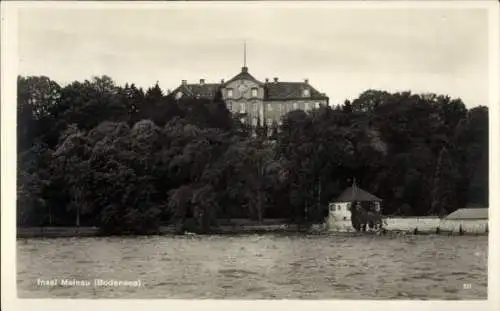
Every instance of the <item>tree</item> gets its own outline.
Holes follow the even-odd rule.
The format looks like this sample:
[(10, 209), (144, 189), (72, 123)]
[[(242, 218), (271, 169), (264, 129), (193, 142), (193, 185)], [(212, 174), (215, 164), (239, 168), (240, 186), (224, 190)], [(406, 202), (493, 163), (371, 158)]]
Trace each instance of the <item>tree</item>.
[(431, 213), (442, 216), (456, 209), (455, 207), (456, 203), (455, 198), (457, 173), (453, 161), (446, 148), (443, 147), (437, 162), (434, 180), (434, 190), (432, 194), (432, 200)]
[(243, 204), (248, 207), (248, 212), (250, 217), (262, 222), (264, 218), (266, 207), (270, 202), (273, 189), (278, 184), (278, 173), (280, 169), (280, 163), (275, 158), (275, 152), (271, 146), (267, 144), (264, 140), (257, 138), (256, 139), (244, 140), (236, 143), (226, 152), (223, 163), (227, 163), (238, 176), (234, 182), (240, 186), (237, 191), (244, 199)]
[(38, 140), (48, 145), (48, 147), (52, 147), (54, 142), (57, 138), (57, 133), (54, 129), (52, 124), (57, 116), (57, 110), (59, 109), (61, 98), (61, 87), (55, 82), (44, 76), (35, 76), (23, 77), (19, 76), (17, 82), (18, 95), (17, 100), (17, 121), (19, 125), (17, 131), (18, 148), (22, 151), (29, 149)]
[(87, 213), (91, 206), (87, 202), (86, 198), (87, 190), (86, 188), (89, 181), (90, 168), (89, 165), (90, 149), (84, 132), (78, 132), (68, 136), (58, 147), (53, 154), (55, 167), (59, 174), (64, 175), (64, 179), (68, 186), (69, 194), (71, 199), (68, 206), (69, 210), (75, 211), (75, 226), (80, 227), (80, 217), (82, 213)]

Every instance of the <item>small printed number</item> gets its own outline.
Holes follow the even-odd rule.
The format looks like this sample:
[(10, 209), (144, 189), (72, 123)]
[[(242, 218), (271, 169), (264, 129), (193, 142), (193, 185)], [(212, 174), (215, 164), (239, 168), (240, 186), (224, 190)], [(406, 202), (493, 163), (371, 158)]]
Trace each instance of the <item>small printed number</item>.
[(463, 289), (471, 289), (472, 287), (473, 286), (469, 283), (464, 283), (463, 285)]

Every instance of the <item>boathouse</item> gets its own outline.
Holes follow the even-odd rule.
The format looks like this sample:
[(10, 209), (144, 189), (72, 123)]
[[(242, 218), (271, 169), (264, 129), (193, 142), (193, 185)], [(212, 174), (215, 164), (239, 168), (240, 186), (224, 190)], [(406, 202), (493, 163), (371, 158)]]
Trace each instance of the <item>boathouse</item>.
[(379, 212), (381, 211), (381, 204), (382, 200), (376, 196), (360, 188), (353, 182), (353, 185), (344, 190), (338, 198), (334, 201), (329, 204), (329, 219), (336, 221), (351, 221), (351, 207), (354, 202), (361, 202), (369, 205), (374, 211)]
[(459, 209), (455, 211), (443, 218), (440, 222), (440, 229), (446, 230), (454, 232), (459, 232), (461, 229), (463, 232), (474, 233), (486, 233), (488, 230), (488, 214), (489, 209), (486, 207), (469, 207), (465, 208)]

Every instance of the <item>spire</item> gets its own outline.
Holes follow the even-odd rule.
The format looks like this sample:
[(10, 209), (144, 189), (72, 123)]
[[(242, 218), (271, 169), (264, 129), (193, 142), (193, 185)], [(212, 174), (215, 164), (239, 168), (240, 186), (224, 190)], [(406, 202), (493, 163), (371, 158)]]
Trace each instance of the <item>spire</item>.
[(244, 61), (242, 69), (242, 72), (248, 72), (248, 69), (246, 59), (246, 39), (244, 42), (244, 51), (243, 55)]

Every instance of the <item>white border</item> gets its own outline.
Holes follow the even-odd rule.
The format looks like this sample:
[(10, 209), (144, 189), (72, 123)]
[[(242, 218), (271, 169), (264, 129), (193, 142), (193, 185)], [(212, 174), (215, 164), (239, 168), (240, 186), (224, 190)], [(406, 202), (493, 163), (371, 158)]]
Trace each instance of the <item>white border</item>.
[[(10, 310), (83, 310), (94, 309), (111, 310), (119, 308), (123, 310), (141, 308), (171, 310), (189, 309), (212, 310), (251, 310), (262, 308), (273, 310), (282, 310), (315, 308), (313, 310), (348, 310), (352, 309), (375, 310), (442, 310), (447, 309), (455, 311), (466, 310), (500, 310), (500, 300), (496, 294), (500, 291), (499, 249), (497, 241), (493, 237), (500, 238), (499, 223), (500, 211), (498, 194), (494, 191), (500, 184), (500, 168), (496, 157), (499, 153), (500, 131), (499, 123), (500, 105), (498, 89), (499, 83), (499, 2), (494, 1), (369, 1), (343, 2), (339, 1), (281, 2), (162, 2), (51, 2), (47, 1), (31, 2), (1, 1), (1, 8), (1, 99), (1, 170), (2, 174), (1, 199), (1, 250), (2, 258), (1, 262), (2, 308)], [(66, 8), (70, 9), (91, 8), (99, 9), (118, 8), (135, 9), (170, 8), (190, 8), (190, 7), (219, 9), (238, 6), (279, 7), (321, 7), (378, 9), (383, 8), (424, 8), (428, 9), (449, 8), (459, 9), (472, 8), (489, 9), (489, 68), (490, 154), (490, 216), (488, 301), (375, 301), (361, 300), (357, 301), (337, 300), (304, 301), (278, 300), (273, 301), (187, 300), (107, 300), (17, 299), (16, 294), (16, 250), (15, 229), (16, 131), (16, 88), (17, 66), (17, 9), (26, 7), (41, 8)]]

